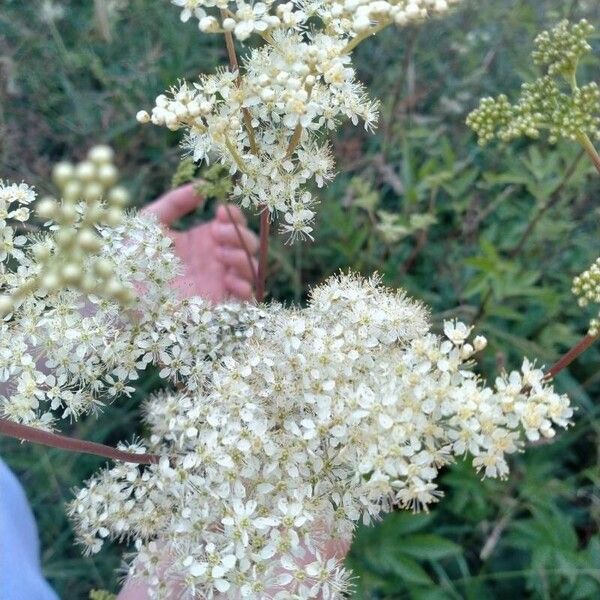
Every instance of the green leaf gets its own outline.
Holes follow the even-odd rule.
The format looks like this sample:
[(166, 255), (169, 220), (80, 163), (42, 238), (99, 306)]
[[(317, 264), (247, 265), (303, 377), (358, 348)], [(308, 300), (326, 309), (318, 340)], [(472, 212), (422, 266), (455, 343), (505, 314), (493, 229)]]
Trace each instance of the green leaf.
[(393, 562), (392, 566), (394, 573), (404, 580), (406, 583), (429, 586), (433, 586), (434, 582), (423, 568), (414, 560), (407, 556), (403, 556), (402, 558)]
[(460, 546), (449, 540), (434, 534), (416, 534), (399, 541), (399, 548), (402, 552), (419, 559), (436, 560), (450, 556), (461, 554), (462, 550)]

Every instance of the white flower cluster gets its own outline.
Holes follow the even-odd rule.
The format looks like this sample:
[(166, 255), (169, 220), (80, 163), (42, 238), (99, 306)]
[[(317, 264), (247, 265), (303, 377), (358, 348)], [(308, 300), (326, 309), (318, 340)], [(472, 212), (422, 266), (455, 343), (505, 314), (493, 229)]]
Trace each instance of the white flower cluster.
[[(453, 5), (457, 4), (460, 0), (298, 0), (287, 2), (272, 0), (253, 2), (242, 0), (171, 0), (172, 4), (182, 8), (181, 19), (185, 23), (193, 16), (197, 17), (200, 31), (211, 33), (231, 32), (240, 40), (245, 40), (254, 33), (264, 36), (278, 29), (302, 28), (309, 18), (316, 16), (322, 20), (330, 30), (339, 34), (352, 35), (389, 24), (405, 25), (410, 22), (425, 18), (432, 14), (445, 12)], [(209, 13), (218, 8), (219, 12)]]
[[(138, 298), (134, 308), (126, 309), (107, 294), (100, 296), (64, 282), (57, 288), (44, 288), (45, 262), (39, 259), (39, 248), (52, 249), (54, 237), (49, 233), (36, 235), (29, 245), (25, 236), (15, 235), (4, 219), (0, 221), (0, 297), (11, 299), (11, 313), (0, 321), (0, 416), (22, 423), (49, 429), (56, 417), (73, 418), (96, 409), (103, 403), (133, 391), (131, 384), (152, 361), (161, 367), (161, 376), (174, 382), (185, 375), (189, 389), (201, 388), (211, 365), (204, 358), (218, 356), (244, 335), (245, 322), (253, 322), (253, 307), (225, 306), (215, 308), (199, 298), (181, 300), (168, 284), (180, 271), (180, 266), (170, 247), (170, 241), (151, 217), (127, 217), (119, 227), (99, 227), (97, 233), (105, 239), (99, 256), (89, 255), (80, 266), (84, 277), (96, 277), (99, 264), (111, 274), (110, 287), (125, 281), (127, 290), (137, 288)], [(17, 219), (35, 197), (33, 191), (24, 184), (0, 187), (0, 214)], [(13, 291), (23, 289), (39, 277), (43, 284), (20, 297)], [(4, 264), (9, 258), (11, 269)]]
[(143, 467), (122, 464), (102, 472), (78, 493), (70, 508), (83, 543), (94, 553), (108, 537), (134, 541), (137, 552), (129, 573), (150, 583), (154, 597), (168, 597), (168, 590), (178, 589), (188, 598), (308, 598), (341, 598), (350, 580), (330, 540), (348, 546), (357, 521), (368, 522), (396, 506), (419, 509), (439, 499), (436, 481), (440, 467), (469, 452), (475, 466), (487, 476), (504, 477), (508, 472), (506, 455), (517, 451), (526, 439), (554, 436), (554, 426), (567, 427), (573, 412), (566, 397), (556, 394), (527, 359), (520, 371), (499, 377), (492, 388), (485, 385), (470, 369), (472, 355), (486, 345), (480, 336), (469, 343), (470, 328), (455, 322), (445, 323), (445, 339), (430, 333), (425, 309), (402, 294), (382, 288), (377, 281), (341, 275), (316, 288), (306, 309), (269, 308), (261, 315), (260, 326), (246, 329), (247, 341), (215, 362), (204, 387), (187, 387), (187, 373), (196, 366), (193, 356), (181, 354), (169, 375), (180, 373), (182, 384), (176, 392), (160, 392), (146, 408), (149, 436), (134, 447), (162, 455), (159, 464)]
[[(320, 187), (333, 176), (333, 160), (322, 131), (335, 129), (342, 118), (349, 118), (355, 125), (361, 119), (369, 129), (377, 122), (377, 103), (370, 100), (356, 77), (351, 62), (351, 50), (364, 38), (390, 24), (405, 24), (446, 10), (459, 0), (336, 1), (306, 0), (285, 3), (206, 0), (172, 0), (183, 9), (182, 20), (188, 20), (192, 14), (198, 16), (202, 31), (232, 32), (242, 41), (255, 32), (264, 37), (264, 45), (246, 55), (238, 72), (220, 71), (191, 85), (184, 83), (159, 96), (151, 114), (140, 110), (137, 120), (187, 132), (184, 145), (196, 161), (207, 160), (213, 155), (239, 176), (233, 193), (244, 206), (281, 214), (283, 218), (282, 230), (291, 236), (311, 236), (315, 200), (305, 184), (314, 181)], [(308, 24), (309, 19), (323, 24), (320, 29)], [(221, 9), (214, 15), (207, 14), (211, 9)]]

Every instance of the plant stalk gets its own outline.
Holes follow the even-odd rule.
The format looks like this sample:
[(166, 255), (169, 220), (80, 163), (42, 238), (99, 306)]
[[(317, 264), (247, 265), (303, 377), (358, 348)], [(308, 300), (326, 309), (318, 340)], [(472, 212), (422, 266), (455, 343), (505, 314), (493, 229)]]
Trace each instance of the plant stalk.
[(120, 450), (103, 444), (74, 438), (49, 432), (33, 427), (13, 422), (9, 420), (0, 418), (0, 434), (17, 439), (69, 451), (94, 455), (130, 463), (141, 464), (155, 464), (159, 462), (159, 456), (152, 454), (141, 454)]
[(590, 158), (595, 167), (600, 174), (600, 156), (594, 145), (586, 134), (581, 134), (578, 136), (578, 140)]
[(260, 241), (259, 252), (258, 275), (256, 290), (256, 298), (259, 303), (264, 301), (266, 290), (266, 281), (268, 257), (269, 231), (270, 227), (269, 216), (269, 211), (266, 205), (261, 205), (260, 222)]
[(568, 366), (585, 351), (593, 345), (593, 344), (600, 336), (593, 336), (587, 335), (575, 346), (571, 349), (553, 365), (546, 375), (548, 379), (554, 378), (557, 374)]

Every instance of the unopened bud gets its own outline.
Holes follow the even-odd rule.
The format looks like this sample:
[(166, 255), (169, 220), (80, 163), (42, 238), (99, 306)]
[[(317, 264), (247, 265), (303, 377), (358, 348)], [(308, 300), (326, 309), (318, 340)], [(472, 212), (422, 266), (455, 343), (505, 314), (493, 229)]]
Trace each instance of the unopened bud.
[(12, 311), (14, 306), (13, 299), (8, 295), (2, 294), (0, 297), (0, 318), (4, 317)]
[(57, 290), (60, 286), (60, 280), (55, 272), (50, 272), (45, 274), (42, 278), (41, 282), (41, 286), (47, 291), (51, 292)]
[(47, 197), (42, 199), (37, 203), (36, 208), (36, 212), (39, 217), (43, 219), (54, 219), (56, 215), (58, 206), (56, 201), (49, 197)]
[(47, 259), (50, 255), (50, 250), (48, 246), (39, 242), (32, 247), (32, 252), (35, 257), (38, 261), (43, 261)]
[(121, 209), (116, 207), (111, 207), (106, 210), (104, 215), (103, 220), (106, 224), (112, 227), (118, 226), (121, 222), (123, 217), (123, 213)]
[(59, 219), (61, 223), (66, 224), (73, 224), (77, 217), (77, 211), (74, 205), (70, 204), (61, 204), (59, 212)]
[(80, 267), (76, 264), (72, 263), (67, 263), (61, 270), (61, 276), (64, 282), (70, 284), (78, 283), (82, 276), (82, 272)]
[(139, 123), (144, 124), (149, 123), (150, 121), (150, 116), (148, 112), (144, 110), (140, 110), (136, 115), (136, 119)]
[(118, 178), (118, 169), (112, 164), (104, 164), (99, 167), (98, 174), (98, 179), (103, 186), (109, 187), (115, 184)]
[(83, 229), (79, 232), (77, 240), (81, 248), (89, 252), (96, 252), (101, 249), (102, 245), (102, 240), (91, 229)]
[(77, 176), (80, 180), (84, 182), (88, 182), (94, 179), (97, 175), (97, 171), (95, 165), (90, 161), (83, 161), (77, 165), (75, 171)]
[(75, 170), (72, 164), (68, 162), (61, 162), (56, 164), (53, 168), (52, 173), (52, 178), (54, 182), (59, 188), (63, 188), (70, 179), (74, 178)]
[(130, 197), (128, 191), (124, 188), (119, 186), (114, 188), (109, 192), (108, 199), (109, 204), (119, 207), (124, 207), (129, 201)]
[(474, 351), (474, 349), (472, 345), (468, 343), (466, 343), (461, 347), (460, 352), (461, 358), (465, 360), (469, 358), (473, 355)]
[(114, 269), (112, 264), (109, 260), (105, 259), (100, 259), (95, 262), (94, 267), (94, 271), (101, 277), (105, 279), (109, 277), (114, 274)]
[(474, 338), (473, 343), (474, 347), (477, 352), (479, 352), (485, 349), (487, 345), (487, 339), (483, 336), (479, 335)]
[(91, 204), (97, 202), (102, 198), (103, 192), (103, 186), (99, 183), (94, 181), (85, 186), (82, 193), (83, 198), (86, 202)]
[(63, 191), (63, 197), (65, 201), (73, 203), (77, 202), (81, 199), (82, 189), (81, 183), (75, 180), (72, 180), (68, 182)]
[(97, 165), (101, 165), (111, 163), (114, 158), (114, 151), (110, 146), (106, 145), (96, 145), (89, 150), (88, 155), (88, 159)]

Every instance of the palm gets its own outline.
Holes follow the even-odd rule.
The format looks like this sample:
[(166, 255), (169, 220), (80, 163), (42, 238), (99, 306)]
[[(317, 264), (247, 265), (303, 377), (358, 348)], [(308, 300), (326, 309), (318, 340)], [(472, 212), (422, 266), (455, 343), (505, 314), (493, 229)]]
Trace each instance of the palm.
[(173, 241), (175, 250), (183, 264), (183, 273), (175, 279), (174, 286), (183, 297), (200, 296), (213, 302), (218, 303), (232, 297), (242, 300), (250, 300), (253, 295), (254, 274), (257, 267), (255, 259), (248, 254), (255, 254), (258, 248), (257, 237), (246, 226), (245, 218), (239, 208), (219, 206), (212, 221), (194, 227), (186, 231), (176, 231), (169, 228), (173, 222), (193, 210), (203, 201), (194, 191), (192, 186), (188, 185), (169, 192), (147, 207), (144, 211), (154, 214), (163, 225), (167, 228), (166, 232)]
[(191, 230), (182, 232), (171, 232), (169, 236), (173, 239), (176, 252), (184, 264), (184, 273), (175, 280), (174, 285), (185, 297), (194, 296), (200, 296), (215, 302), (221, 302), (226, 299), (229, 294), (225, 282), (227, 268), (217, 257), (218, 244), (214, 239), (211, 229), (212, 223), (206, 223), (196, 227)]

